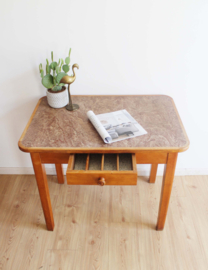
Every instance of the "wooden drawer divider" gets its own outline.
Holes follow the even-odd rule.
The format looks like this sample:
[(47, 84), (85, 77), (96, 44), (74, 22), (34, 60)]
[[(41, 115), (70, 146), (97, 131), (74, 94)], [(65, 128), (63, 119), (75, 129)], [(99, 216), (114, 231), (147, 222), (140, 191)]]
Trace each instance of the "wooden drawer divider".
[(135, 154), (70, 154), (66, 176), (67, 176), (67, 183), (71, 185), (126, 185), (137, 185), (137, 179), (136, 158)]

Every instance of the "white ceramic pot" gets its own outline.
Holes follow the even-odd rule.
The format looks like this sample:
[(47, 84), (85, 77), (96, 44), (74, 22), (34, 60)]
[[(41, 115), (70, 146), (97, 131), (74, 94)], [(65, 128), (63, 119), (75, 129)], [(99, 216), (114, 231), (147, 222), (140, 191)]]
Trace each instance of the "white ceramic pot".
[(61, 108), (67, 105), (69, 101), (67, 89), (64, 86), (65, 90), (64, 91), (58, 92), (54, 92), (52, 93), (48, 91), (48, 88), (47, 91), (47, 100), (50, 107), (55, 108)]

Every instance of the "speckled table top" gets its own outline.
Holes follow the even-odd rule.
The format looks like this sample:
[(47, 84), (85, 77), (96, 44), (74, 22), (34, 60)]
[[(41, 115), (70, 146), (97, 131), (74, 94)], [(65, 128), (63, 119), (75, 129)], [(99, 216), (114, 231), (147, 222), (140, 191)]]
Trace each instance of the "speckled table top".
[[(19, 142), (20, 149), (30, 153), (32, 149), (43, 150), (50, 149), (48, 150), (58, 149), (62, 150), (83, 149), (110, 149), (126, 149), (149, 150), (160, 150), (169, 149), (179, 151), (185, 151), (189, 145), (189, 141), (178, 114), (173, 101), (170, 97), (163, 95), (146, 95), (142, 96), (72, 96), (73, 103), (79, 104), (80, 109), (73, 112), (68, 111), (64, 108), (58, 109), (54, 109), (48, 106), (46, 97), (39, 100), (36, 111), (25, 130)], [(120, 110), (125, 108), (148, 133), (144, 135), (137, 137), (110, 144), (105, 144), (88, 119), (87, 114), (87, 110), (93, 110), (95, 114), (100, 114)]]

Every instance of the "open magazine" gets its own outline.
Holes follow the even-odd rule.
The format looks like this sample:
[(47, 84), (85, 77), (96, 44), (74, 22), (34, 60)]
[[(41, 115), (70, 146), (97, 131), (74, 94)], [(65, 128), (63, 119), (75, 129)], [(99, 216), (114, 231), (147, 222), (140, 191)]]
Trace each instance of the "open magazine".
[(89, 111), (88, 110), (87, 115), (89, 119), (95, 128), (102, 138), (105, 143), (110, 143), (134, 137), (143, 135), (147, 133), (143, 127), (125, 110), (120, 110), (114, 112), (96, 115), (95, 115), (93, 111)]

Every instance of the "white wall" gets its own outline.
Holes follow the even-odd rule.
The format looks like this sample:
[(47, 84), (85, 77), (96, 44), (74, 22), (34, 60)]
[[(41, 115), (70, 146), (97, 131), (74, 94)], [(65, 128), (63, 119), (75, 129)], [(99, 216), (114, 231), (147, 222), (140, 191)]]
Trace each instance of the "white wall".
[(0, 2), (0, 31), (1, 35), (0, 50), (0, 149), (0, 173), (7, 172), (25, 172), (22, 168), (31, 167), (29, 154), (22, 153), (17, 146), (18, 140), (39, 98), (45, 94), (45, 88), (41, 85), (38, 70), (39, 62), (45, 63), (45, 59), (50, 57), (50, 51), (54, 50), (55, 58), (65, 57), (70, 46), (72, 48), (71, 61), (79, 64), (80, 68), (77, 72), (77, 79), (72, 88), (72, 94), (165, 94), (173, 97), (185, 127), (191, 143), (190, 148), (187, 152), (180, 154), (177, 166), (177, 172), (198, 173), (208, 173), (207, 151), (208, 147), (208, 127), (207, 123), (208, 109), (207, 103), (208, 97), (208, 31), (208, 2), (204, 0), (145, 0), (107, 0), (103, 1), (89, 0), (29, 0), (9, 0)]

